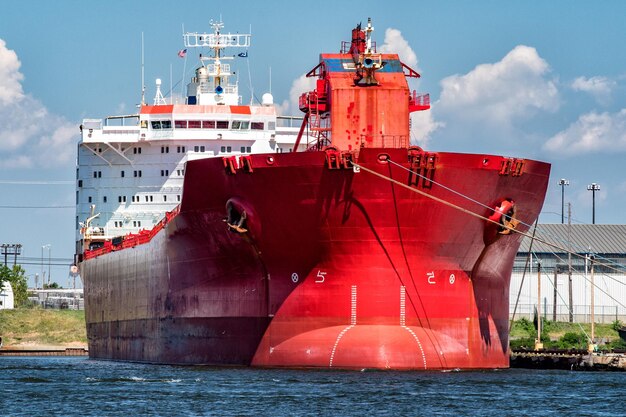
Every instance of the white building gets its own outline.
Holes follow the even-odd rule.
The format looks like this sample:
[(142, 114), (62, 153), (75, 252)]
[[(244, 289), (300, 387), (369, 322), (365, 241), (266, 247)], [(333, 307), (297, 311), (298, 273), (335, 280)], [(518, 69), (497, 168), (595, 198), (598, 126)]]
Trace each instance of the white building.
[(14, 309), (14, 296), (13, 292), (12, 287), (8, 281), (4, 281), (0, 287), (0, 310), (5, 309)]
[(626, 225), (545, 224), (537, 226), (536, 237), (531, 246), (531, 239), (527, 237), (523, 240), (514, 265), (510, 288), (510, 313), (515, 312), (515, 318), (525, 317), (532, 318), (537, 307), (538, 295), (541, 301), (541, 314), (548, 320), (584, 322), (591, 322), (592, 311), (596, 323), (610, 323), (616, 320), (626, 321)]

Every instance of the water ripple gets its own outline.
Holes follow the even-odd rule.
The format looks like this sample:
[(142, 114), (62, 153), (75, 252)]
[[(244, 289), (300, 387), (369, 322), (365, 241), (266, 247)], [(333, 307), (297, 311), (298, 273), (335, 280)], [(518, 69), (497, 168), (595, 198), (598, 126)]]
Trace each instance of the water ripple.
[(184, 416), (272, 416), (276, 415), (315, 416), (404, 416), (427, 415), (480, 416), (488, 415), (507, 416), (579, 416), (583, 415), (604, 416), (620, 415), (622, 408), (623, 373), (595, 372), (505, 370), (493, 371), (409, 372), (379, 371), (293, 370), (158, 366), (89, 360), (81, 357), (59, 358), (40, 357), (14, 358), (0, 358), (0, 407), (2, 416), (41, 415), (43, 410), (52, 410), (48, 414), (71, 416), (179, 415)]

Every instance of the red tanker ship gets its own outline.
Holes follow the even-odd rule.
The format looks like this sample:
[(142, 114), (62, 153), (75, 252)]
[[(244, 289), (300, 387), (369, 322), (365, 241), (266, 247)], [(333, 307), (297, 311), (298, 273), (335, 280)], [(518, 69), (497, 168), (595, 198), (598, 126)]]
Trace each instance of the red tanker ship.
[[(411, 370), (489, 368), (508, 368), (509, 278), (522, 235), (537, 218), (543, 203), (551, 167), (547, 163), (493, 155), (432, 152), (409, 145), (409, 113), (430, 108), (429, 98), (410, 92), (405, 78), (420, 76), (401, 62), (396, 54), (378, 53), (370, 38), (372, 27), (353, 29), (351, 42), (344, 44), (340, 53), (322, 54), (318, 65), (307, 75), (317, 78), (316, 89), (301, 96), (300, 105), (306, 116), (292, 153), (255, 153), (187, 160), (180, 204), (150, 230), (93, 243), (96, 236), (85, 236), (80, 269), (84, 280), (89, 353), (92, 358), (175, 364), (246, 365), (265, 367), (373, 368)], [(306, 130), (315, 138), (300, 151)], [(141, 113), (165, 111), (157, 106), (145, 106)]]

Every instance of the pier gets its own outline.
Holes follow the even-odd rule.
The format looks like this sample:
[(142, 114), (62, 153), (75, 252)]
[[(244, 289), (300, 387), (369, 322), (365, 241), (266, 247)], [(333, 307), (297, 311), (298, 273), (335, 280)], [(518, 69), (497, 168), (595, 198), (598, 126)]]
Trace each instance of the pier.
[(84, 348), (66, 348), (64, 349), (0, 349), (0, 357), (3, 356), (88, 356), (88, 350)]
[(543, 369), (577, 370), (588, 371), (626, 371), (626, 353), (622, 352), (613, 352), (609, 353), (597, 352), (590, 353), (584, 350), (571, 350), (567, 351), (557, 350), (544, 350), (540, 351), (520, 350), (511, 351), (510, 358), (510, 368)]

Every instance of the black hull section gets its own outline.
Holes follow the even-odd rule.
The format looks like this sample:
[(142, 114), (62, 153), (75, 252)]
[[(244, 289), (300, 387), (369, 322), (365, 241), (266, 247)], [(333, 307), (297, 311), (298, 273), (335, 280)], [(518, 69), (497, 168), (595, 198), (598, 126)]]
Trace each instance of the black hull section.
[(211, 365), (222, 365), (226, 364), (248, 366), (269, 323), (269, 318), (241, 318), (170, 318), (135, 320), (95, 323), (88, 324), (88, 335), (99, 335), (89, 339), (89, 356), (94, 359), (118, 360), (151, 363), (192, 365), (196, 364)]

